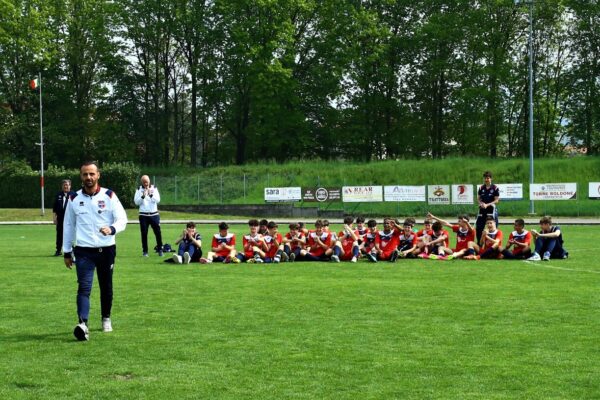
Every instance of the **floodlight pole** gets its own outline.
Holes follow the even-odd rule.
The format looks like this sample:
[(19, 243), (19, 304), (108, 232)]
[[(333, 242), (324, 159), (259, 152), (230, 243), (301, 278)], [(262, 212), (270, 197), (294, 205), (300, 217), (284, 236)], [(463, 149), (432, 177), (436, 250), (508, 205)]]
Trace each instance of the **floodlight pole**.
[(44, 216), (45, 214), (45, 208), (44, 189), (45, 185), (44, 178), (44, 152), (43, 129), (43, 120), (42, 91), (42, 87), (41, 72), (38, 73), (39, 89), (39, 114), (40, 136), (40, 144), (39, 142), (40, 150), (40, 160), (41, 164), (40, 167), (40, 171), (41, 203), (41, 215)]
[[(529, 18), (528, 41), (528, 77), (529, 117), (528, 121), (529, 129), (529, 180), (530, 188), (534, 181), (534, 142), (533, 119), (533, 22), (534, 0), (514, 0), (515, 4), (518, 5), (524, 2), (529, 5)], [(530, 199), (530, 203), (529, 214), (535, 214), (534, 207), (534, 201)]]
[[(529, 52), (528, 61), (529, 83), (529, 178), (530, 188), (534, 181), (534, 148), (533, 115), (533, 0), (529, 0), (529, 24), (528, 47), (528, 54)], [(535, 214), (534, 207), (534, 201), (530, 198), (530, 207), (529, 214)]]

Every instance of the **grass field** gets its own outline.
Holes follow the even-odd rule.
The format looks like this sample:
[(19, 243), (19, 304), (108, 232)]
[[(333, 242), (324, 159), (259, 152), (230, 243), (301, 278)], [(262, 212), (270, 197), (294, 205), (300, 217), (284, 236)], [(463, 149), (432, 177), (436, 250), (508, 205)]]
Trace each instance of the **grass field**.
[[(141, 258), (138, 225), (131, 225), (118, 238), (118, 254), (115, 275), (114, 333), (100, 333), (98, 287), (92, 292), (91, 341), (77, 343), (71, 334), (75, 323), (76, 275), (64, 267), (61, 258), (52, 257), (55, 230), (50, 226), (0, 226), (0, 360), (0, 399), (114, 398), (293, 399), (501, 399), (588, 399), (600, 397), (600, 289), (600, 265), (593, 257), (600, 235), (591, 227), (562, 227), (571, 259), (541, 263), (499, 261), (457, 262), (403, 260), (395, 264), (341, 263), (259, 265), (175, 265), (163, 263), (158, 257)], [(171, 244), (183, 226), (163, 225), (165, 240)], [(214, 226), (200, 228), (205, 239), (211, 236)], [(247, 228), (239, 226), (233, 230), (242, 233)]]

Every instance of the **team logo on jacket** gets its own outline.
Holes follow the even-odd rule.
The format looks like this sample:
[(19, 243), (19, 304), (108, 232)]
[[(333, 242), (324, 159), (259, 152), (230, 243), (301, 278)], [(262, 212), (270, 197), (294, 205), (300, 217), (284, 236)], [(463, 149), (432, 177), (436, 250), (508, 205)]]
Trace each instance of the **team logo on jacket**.
[(106, 206), (105, 202), (103, 200), (99, 200), (101, 201), (98, 201), (98, 206), (100, 209), (104, 209)]

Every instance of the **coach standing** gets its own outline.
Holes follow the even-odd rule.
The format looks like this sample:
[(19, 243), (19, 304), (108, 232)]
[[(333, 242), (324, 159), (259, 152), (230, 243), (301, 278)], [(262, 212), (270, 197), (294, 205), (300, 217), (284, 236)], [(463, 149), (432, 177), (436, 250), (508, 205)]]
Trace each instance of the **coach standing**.
[(56, 196), (53, 207), (53, 222), (56, 227), (56, 245), (55, 256), (60, 256), (63, 242), (63, 227), (64, 219), (68, 198), (76, 193), (71, 191), (71, 180), (67, 179), (63, 179), (61, 185), (61, 191)]
[(492, 173), (488, 171), (483, 172), (484, 184), (479, 187), (477, 196), (479, 208), (476, 224), (476, 231), (477, 243), (480, 244), (481, 237), (486, 224), (487, 219), (489, 216), (493, 217), (498, 227), (498, 212), (497, 205), (500, 199), (500, 194), (499, 189), (496, 185), (492, 183)]
[(79, 321), (73, 332), (78, 340), (89, 340), (88, 320), (90, 305), (90, 295), (93, 282), (94, 271), (96, 268), (100, 291), (102, 326), (103, 332), (112, 332), (111, 313), (113, 297), (112, 278), (116, 252), (115, 235), (126, 228), (127, 218), (124, 208), (114, 192), (99, 185), (100, 172), (95, 162), (87, 162), (80, 167), (80, 175), (83, 186), (75, 195), (70, 197), (67, 206), (64, 223), (63, 244), (64, 262), (67, 268), (71, 269), (73, 263), (72, 252), (74, 253), (78, 283), (77, 302), (77, 310)]
[(160, 223), (160, 218), (157, 206), (160, 201), (160, 195), (158, 189), (154, 186), (150, 184), (149, 176), (145, 175), (141, 177), (141, 185), (134, 195), (134, 202), (139, 208), (139, 219), (142, 244), (143, 256), (148, 258), (148, 227), (152, 227), (157, 243), (157, 250), (160, 257), (163, 257), (163, 247)]

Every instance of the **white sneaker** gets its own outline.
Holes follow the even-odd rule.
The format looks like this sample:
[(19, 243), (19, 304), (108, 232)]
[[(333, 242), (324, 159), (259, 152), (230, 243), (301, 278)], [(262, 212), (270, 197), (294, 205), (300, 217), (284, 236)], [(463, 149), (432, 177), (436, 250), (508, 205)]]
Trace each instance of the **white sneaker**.
[(172, 260), (177, 264), (182, 264), (182, 257), (176, 254), (175, 254), (172, 256)]
[(185, 264), (189, 264), (191, 259), (190, 254), (188, 252), (184, 252), (183, 259), (183, 263)]
[(353, 263), (356, 263), (357, 262), (357, 258), (355, 256), (353, 257), (352, 258), (350, 261)]
[(283, 252), (281, 258), (282, 262), (287, 262), (289, 261), (289, 257), (287, 253)]
[(273, 261), (274, 263), (278, 263), (282, 260), (281, 259), (279, 256), (275, 256), (277, 257), (274, 257)]
[(540, 255), (538, 253), (534, 253), (532, 256), (527, 259), (527, 261), (540, 261), (541, 259)]
[(340, 262), (339, 256), (335, 255), (332, 255), (331, 257), (331, 261), (338, 263)]
[(89, 330), (86, 324), (82, 322), (82, 323), (78, 324), (74, 329), (74, 336), (80, 341), (85, 341), (89, 340)]
[(112, 328), (111, 319), (109, 318), (102, 318), (102, 328), (103, 332), (112, 332), (113, 329)]

